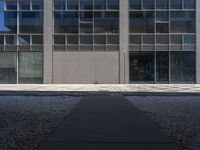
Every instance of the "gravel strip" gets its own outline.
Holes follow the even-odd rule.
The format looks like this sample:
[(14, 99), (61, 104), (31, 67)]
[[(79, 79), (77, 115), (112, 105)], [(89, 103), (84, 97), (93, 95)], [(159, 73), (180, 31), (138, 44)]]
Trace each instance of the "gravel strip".
[(31, 96), (0, 96), (0, 150), (37, 150), (40, 142), (44, 140), (67, 115), (72, 109), (80, 100), (80, 97), (56, 96), (47, 97)]
[(127, 97), (131, 103), (135, 105), (140, 110), (149, 118), (169, 136), (174, 141), (179, 144), (183, 146), (183, 150), (200, 150), (200, 97), (196, 96), (177, 96), (179, 97), (173, 96), (148, 96), (144, 97), (140, 96), (130, 96), (132, 97)]

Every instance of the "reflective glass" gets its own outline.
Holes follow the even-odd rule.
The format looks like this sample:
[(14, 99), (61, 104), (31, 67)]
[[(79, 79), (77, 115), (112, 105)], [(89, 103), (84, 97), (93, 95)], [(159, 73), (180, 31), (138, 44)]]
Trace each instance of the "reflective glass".
[(156, 14), (156, 21), (168, 21), (169, 19), (169, 12), (167, 11), (157, 11)]
[(130, 44), (141, 44), (141, 35), (130, 35)]
[(169, 23), (157, 23), (156, 26), (156, 32), (159, 33), (169, 33)]
[(106, 36), (104, 35), (95, 35), (94, 38), (94, 44), (106, 44)]
[(143, 9), (154, 9), (154, 4), (155, 6), (154, 1), (154, 0), (143, 0)]
[(28, 0), (19, 0), (19, 9), (22, 10), (30, 10), (30, 1)]
[(130, 55), (130, 82), (151, 82), (151, 84), (154, 80), (154, 52), (131, 52)]
[(0, 35), (0, 45), (4, 45), (4, 35)]
[(194, 35), (184, 35), (184, 44), (196, 44), (196, 36)]
[(93, 44), (93, 36), (91, 35), (80, 35), (80, 44)]
[(129, 5), (130, 9), (141, 9), (141, 2), (143, 1), (139, 0), (129, 0)]
[(32, 9), (35, 10), (43, 10), (43, 0), (32, 0)]
[(108, 35), (107, 38), (107, 44), (119, 44), (119, 36), (117, 35)]
[(172, 83), (186, 83), (184, 82), (194, 83), (195, 81), (195, 65), (196, 67), (195, 62), (196, 64), (195, 52), (171, 52), (171, 79)]
[(4, 10), (4, 0), (0, 0), (0, 11), (3, 10)]
[(9, 45), (16, 45), (17, 43), (17, 36), (15, 35), (5, 35), (6, 44)]
[(17, 80), (17, 61), (16, 52), (0, 52), (0, 84), (16, 84)]
[(143, 38), (143, 44), (154, 44), (155, 43), (154, 39), (154, 35), (144, 35)]
[(29, 45), (30, 43), (30, 36), (28, 35), (19, 35), (18, 38), (18, 44), (21, 45)]
[(169, 7), (169, 0), (156, 0), (156, 8), (159, 9), (168, 9)]
[(170, 0), (171, 9), (182, 9), (182, 0)]
[(65, 10), (65, 0), (54, 0), (54, 10)]
[(43, 13), (41, 12), (30, 12), (26, 11), (28, 12), (19, 12), (19, 32), (22, 33), (43, 33)]
[(182, 35), (171, 35), (171, 44), (182, 44)]
[(19, 55), (19, 83), (27, 84), (39, 84), (43, 83), (43, 56), (42, 52), (20, 52)]
[(78, 44), (79, 40), (78, 39), (78, 35), (67, 35), (67, 44)]
[(93, 12), (91, 11), (81, 11), (80, 14), (80, 21), (91, 22), (93, 21)]
[(43, 43), (43, 36), (41, 35), (32, 35), (32, 44), (42, 45)]
[(196, 0), (184, 0), (184, 8), (187, 9), (195, 9), (196, 7)]
[(65, 42), (65, 35), (54, 35), (54, 44), (63, 44), (64, 46)]
[(7, 11), (9, 12), (0, 12), (0, 33), (17, 33), (17, 13), (15, 12), (11, 12)]
[(67, 0), (67, 9), (72, 10), (77, 10), (79, 8), (78, 1), (79, 0)]
[(107, 9), (119, 9), (119, 0), (107, 0)]
[(87, 10), (88, 9), (89, 10), (93, 9), (93, 0), (80, 0), (80, 9)]
[(80, 33), (92, 33), (93, 31), (93, 24), (91, 23), (81, 23), (80, 26)]
[(169, 35), (157, 35), (156, 38), (156, 44), (169, 44)]
[(106, 0), (94, 0), (94, 9), (98, 9), (101, 10), (106, 9)]
[(15, 0), (7, 0), (5, 1), (6, 5), (6, 10), (17, 10), (17, 1)]

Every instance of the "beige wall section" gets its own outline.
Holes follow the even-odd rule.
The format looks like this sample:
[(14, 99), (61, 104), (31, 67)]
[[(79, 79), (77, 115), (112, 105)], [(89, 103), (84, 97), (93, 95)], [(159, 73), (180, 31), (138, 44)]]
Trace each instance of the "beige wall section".
[(196, 42), (197, 46), (196, 53), (196, 80), (199, 85), (200, 83), (200, 0), (196, 0), (196, 30), (197, 34), (196, 35), (197, 39)]
[(53, 63), (53, 83), (56, 84), (92, 84), (96, 83), (101, 84), (118, 84), (119, 82), (119, 53), (117, 52), (54, 52)]

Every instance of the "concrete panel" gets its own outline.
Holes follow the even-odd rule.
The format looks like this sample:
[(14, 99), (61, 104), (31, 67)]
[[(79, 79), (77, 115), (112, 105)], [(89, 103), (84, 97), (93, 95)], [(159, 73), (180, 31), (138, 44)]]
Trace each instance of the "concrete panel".
[(197, 46), (196, 53), (196, 80), (199, 85), (200, 83), (200, 1), (198, 0), (196, 0), (196, 38), (197, 38), (196, 42)]
[(119, 83), (119, 59), (118, 52), (54, 52), (53, 61), (53, 83), (58, 84), (92, 84), (96, 83), (103, 84), (103, 83), (112, 84)]

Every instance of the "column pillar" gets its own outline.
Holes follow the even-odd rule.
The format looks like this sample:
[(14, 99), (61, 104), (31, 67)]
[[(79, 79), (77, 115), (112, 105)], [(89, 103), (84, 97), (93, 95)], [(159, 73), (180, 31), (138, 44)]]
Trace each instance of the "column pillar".
[(196, 80), (197, 84), (200, 84), (200, 0), (196, 0)]

